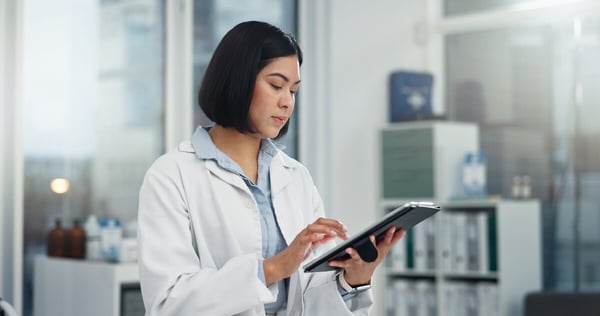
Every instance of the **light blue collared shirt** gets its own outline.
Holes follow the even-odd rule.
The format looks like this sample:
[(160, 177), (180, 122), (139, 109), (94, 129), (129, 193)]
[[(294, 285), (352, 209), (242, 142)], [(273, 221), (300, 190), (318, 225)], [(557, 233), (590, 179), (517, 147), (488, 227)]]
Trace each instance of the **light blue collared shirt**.
[[(287, 247), (276, 218), (273, 207), (271, 196), (271, 188), (269, 167), (273, 158), (277, 153), (277, 145), (269, 139), (262, 139), (258, 160), (258, 177), (256, 185), (245, 175), (237, 163), (215, 146), (206, 130), (202, 127), (198, 127), (192, 137), (191, 142), (197, 157), (204, 160), (215, 160), (219, 167), (238, 175), (242, 178), (252, 193), (258, 207), (261, 216), (262, 248), (262, 260), (259, 261), (258, 277), (266, 284), (263, 266), (263, 259), (272, 257)], [(287, 300), (287, 279), (277, 282), (278, 292), (277, 300), (272, 303), (265, 304), (265, 309), (266, 313), (275, 313), (281, 309)]]

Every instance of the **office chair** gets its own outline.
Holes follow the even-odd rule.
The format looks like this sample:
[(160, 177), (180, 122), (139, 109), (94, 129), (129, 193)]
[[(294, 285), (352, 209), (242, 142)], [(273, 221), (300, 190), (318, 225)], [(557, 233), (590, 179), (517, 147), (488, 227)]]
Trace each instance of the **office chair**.
[(11, 304), (4, 300), (0, 297), (0, 315), (11, 316), (18, 316), (16, 311), (12, 306)]
[(525, 299), (525, 316), (596, 316), (600, 315), (600, 293), (563, 293), (540, 292), (536, 293), (529, 293)]

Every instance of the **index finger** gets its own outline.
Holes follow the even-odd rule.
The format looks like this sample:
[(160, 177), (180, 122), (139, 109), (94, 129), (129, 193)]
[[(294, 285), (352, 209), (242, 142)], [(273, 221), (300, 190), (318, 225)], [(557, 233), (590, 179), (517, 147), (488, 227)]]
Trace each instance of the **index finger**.
[(320, 217), (322, 218), (317, 219), (314, 223), (315, 224), (323, 225), (335, 230), (338, 234), (339, 237), (343, 239), (348, 239), (347, 230), (347, 228), (340, 221), (333, 219)]

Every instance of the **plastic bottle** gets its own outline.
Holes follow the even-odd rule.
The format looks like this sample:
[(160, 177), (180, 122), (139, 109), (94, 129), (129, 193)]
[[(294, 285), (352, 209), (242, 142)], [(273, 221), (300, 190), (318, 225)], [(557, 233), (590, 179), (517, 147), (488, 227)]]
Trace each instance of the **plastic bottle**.
[(527, 199), (531, 198), (531, 190), (532, 192), (531, 185), (531, 178), (527, 175), (526, 175), (522, 177), (522, 183), (521, 198)]
[(479, 198), (486, 196), (486, 156), (481, 152), (471, 152), (466, 154), (463, 163), (462, 178), (464, 193), (464, 197)]
[(521, 176), (514, 176), (512, 182), (512, 197), (516, 199), (518, 199), (522, 197), (521, 195), (522, 193), (522, 180)]
[(75, 219), (73, 227), (67, 232), (67, 245), (68, 243), (67, 252), (67, 256), (71, 258), (81, 259), (85, 258), (86, 252), (86, 234), (84, 230), (81, 226), (81, 223), (79, 219)]
[(49, 231), (48, 235), (47, 246), (47, 252), (48, 256), (57, 257), (66, 257), (66, 231), (62, 228), (61, 219), (56, 218), (55, 221), (55, 227)]
[(84, 227), (86, 234), (86, 259), (91, 260), (101, 260), (101, 253), (100, 230), (100, 226), (97, 217), (92, 213), (87, 219)]
[(100, 220), (100, 234), (102, 259), (115, 262), (119, 260), (119, 250), (122, 238), (122, 230), (119, 219), (114, 218), (107, 219)]

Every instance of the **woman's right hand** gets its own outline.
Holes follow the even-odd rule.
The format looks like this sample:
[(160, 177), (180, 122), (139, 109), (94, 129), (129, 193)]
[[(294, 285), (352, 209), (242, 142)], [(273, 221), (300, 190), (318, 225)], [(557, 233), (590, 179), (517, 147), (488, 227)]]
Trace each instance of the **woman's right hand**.
[(282, 279), (288, 277), (296, 271), (301, 263), (306, 259), (313, 249), (338, 237), (345, 240), (348, 239), (347, 231), (343, 224), (337, 220), (325, 218), (319, 218), (318, 220), (304, 228), (295, 238), (289, 246), (276, 255), (264, 260), (263, 267), (267, 286), (277, 282)]

